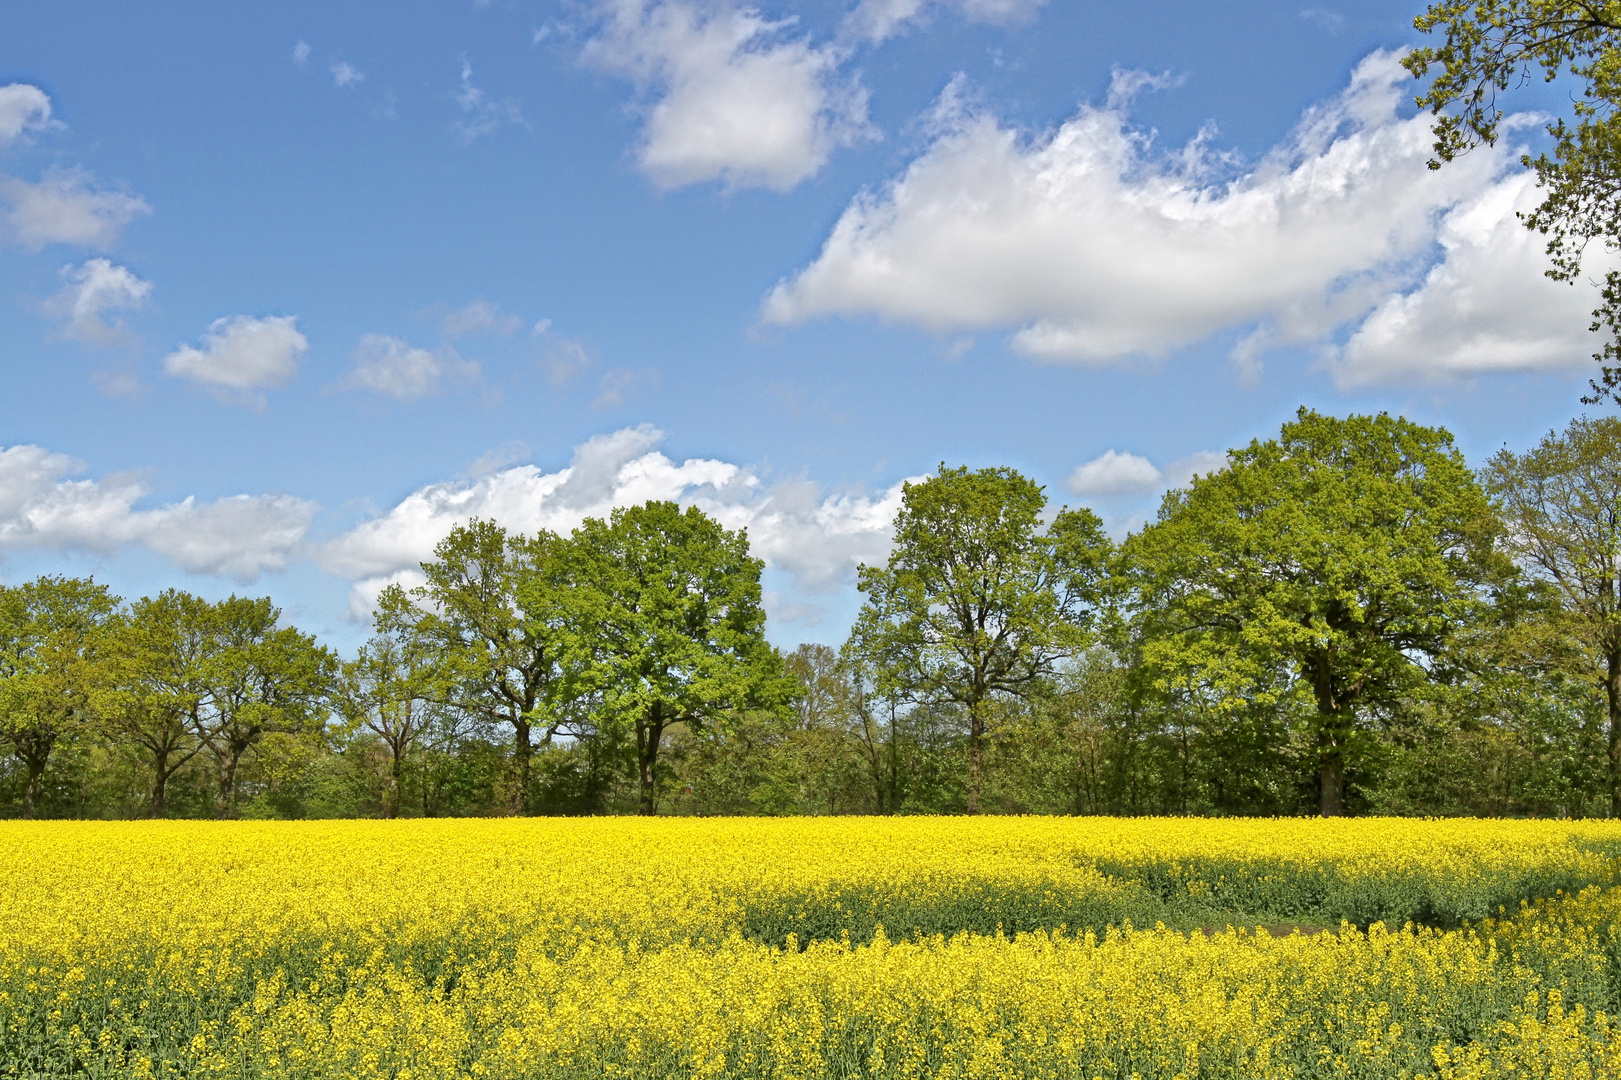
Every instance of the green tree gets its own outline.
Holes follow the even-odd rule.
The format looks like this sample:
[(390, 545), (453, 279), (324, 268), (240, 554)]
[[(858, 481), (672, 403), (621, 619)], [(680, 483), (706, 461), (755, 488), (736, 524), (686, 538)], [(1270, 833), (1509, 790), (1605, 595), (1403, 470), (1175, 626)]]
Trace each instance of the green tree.
[(1509, 570), (1493, 548), (1497, 525), (1491, 506), (1447, 433), (1386, 415), (1333, 419), (1302, 408), (1277, 438), (1229, 452), (1227, 467), (1166, 496), (1156, 521), (1125, 543), (1123, 556), (1139, 625), (1142, 661), (1159, 690), (1196, 696), (1201, 708), (1236, 713), (1258, 706), (1285, 705), (1303, 683), (1315, 704), (1307, 737), (1316, 748), (1322, 815), (1344, 813), (1347, 768), (1366, 747), (1369, 713), (1398, 706), (1407, 690), (1434, 674), (1457, 630), (1479, 616), (1485, 587)]
[(379, 738), (390, 755), (383, 808), (385, 818), (394, 819), (399, 814), (406, 756), (423, 734), (434, 701), (443, 700), (445, 676), (441, 657), (425, 636), (414, 632), (412, 626), (391, 615), (406, 609), (406, 601), (398, 586), (389, 586), (390, 594), (380, 599), (376, 635), (362, 647), (354, 660), (343, 665), (337, 697), (344, 717), (352, 725), (365, 727)]
[(1549, 432), (1534, 449), (1520, 455), (1504, 449), (1481, 472), (1486, 489), (1497, 502), (1506, 523), (1505, 547), (1528, 573), (1555, 589), (1559, 602), (1551, 616), (1552, 627), (1576, 646), (1572, 654), (1581, 673), (1600, 692), (1606, 709), (1610, 807), (1612, 815), (1621, 816), (1621, 418), (1574, 419), (1562, 434)]
[(128, 617), (120, 621), (111, 634), (106, 675), (97, 692), (96, 712), (110, 738), (138, 747), (150, 770), (149, 816), (158, 819), (166, 815), (168, 785), (173, 776), (205, 748), (196, 733), (204, 728), (203, 710), (208, 701), (207, 666), (218, 646), (213, 606), (201, 597), (171, 589), (154, 598), (142, 598), (133, 605)]
[(861, 566), (857, 586), (868, 596), (852, 634), (852, 646), (874, 668), (878, 693), (893, 692), (915, 702), (952, 702), (962, 707), (968, 719), (968, 813), (978, 811), (984, 741), (993, 697), (1026, 694), (1050, 676), (1059, 660), (1084, 647), (1110, 549), (1098, 518), (1090, 510), (1061, 510), (1045, 529), (1040, 519), (1047, 503), (1041, 487), (1011, 469), (949, 469), (942, 465), (938, 476), (906, 487), (895, 525), (895, 546), (885, 568)]
[(792, 772), (800, 792), (800, 804), (810, 812), (830, 814), (868, 808), (866, 778), (871, 768), (866, 764), (865, 724), (857, 699), (857, 690), (836, 650), (821, 644), (802, 644), (785, 657), (785, 672), (796, 684), (793, 713), (794, 722), (784, 738), (784, 756), (793, 763)]
[(763, 564), (750, 556), (746, 532), (727, 530), (698, 509), (654, 501), (641, 506), (615, 510), (608, 521), (587, 518), (572, 538), (574, 589), (570, 590), (572, 653), (579, 665), (569, 676), (576, 693), (596, 699), (603, 722), (626, 725), (634, 735), (640, 813), (653, 815), (661, 748), (667, 731), (680, 724), (694, 731), (750, 706), (781, 707), (791, 698), (792, 684), (783, 676), (781, 658), (765, 640), (760, 578)]
[(297, 628), (279, 626), (281, 611), (267, 598), (230, 597), (213, 605), (209, 628), (215, 643), (203, 665), (206, 700), (195, 734), (211, 753), (218, 768), (218, 815), (223, 818), (236, 814), (238, 769), (245, 754), (270, 732), (316, 739), (324, 735), (329, 699), (338, 669), (337, 655)]
[(89, 578), (44, 576), (19, 586), (0, 586), (0, 732), (26, 770), (23, 816), (31, 818), (39, 811), (44, 770), (59, 740), (90, 723), (89, 701), (108, 627), (120, 600)]
[(413, 592), (409, 608), (400, 595), (389, 600), (388, 617), (404, 622), (429, 643), (456, 677), (448, 684), (444, 704), (512, 729), (516, 787), (513, 809), (523, 813), (530, 797), (536, 728), (548, 743), (563, 722), (564, 704), (558, 697), (564, 686), (562, 663), (566, 643), (565, 606), (570, 584), (563, 576), (567, 541), (545, 530), (533, 536), (512, 535), (494, 521), (476, 520), (455, 529), (435, 549), (435, 560), (422, 565), (428, 582)]
[[(1621, 8), (1610, 0), (1440, 0), (1414, 22), (1419, 31), (1444, 35), (1441, 43), (1412, 51), (1403, 61), (1416, 78), (1441, 69), (1417, 102), (1437, 114), (1434, 169), (1480, 144), (1494, 144), (1504, 129), (1498, 95), (1539, 75), (1549, 83), (1567, 75), (1575, 80), (1570, 118), (1556, 117), (1548, 126), (1553, 150), (1521, 160), (1535, 170), (1546, 195), (1525, 224), (1547, 236), (1552, 278), (1568, 282), (1583, 280), (1582, 263), (1586, 247), (1596, 240), (1612, 250), (1621, 245), (1621, 45)], [(1601, 378), (1592, 382), (1591, 403), (1608, 396), (1621, 403), (1621, 271), (1609, 270), (1591, 329), (1608, 331), (1608, 339), (1594, 358), (1603, 366)]]

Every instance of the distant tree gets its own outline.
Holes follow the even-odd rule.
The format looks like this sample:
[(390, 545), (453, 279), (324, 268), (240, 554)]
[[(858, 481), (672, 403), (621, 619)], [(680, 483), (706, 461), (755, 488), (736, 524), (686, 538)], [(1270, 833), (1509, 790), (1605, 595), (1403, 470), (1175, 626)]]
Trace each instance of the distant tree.
[(1085, 646), (1089, 621), (1100, 595), (1110, 545), (1095, 514), (1086, 509), (1062, 510), (1044, 528), (1041, 517), (1047, 503), (1041, 487), (1011, 469), (947, 469), (943, 464), (937, 477), (906, 486), (895, 524), (895, 546), (885, 568), (860, 567), (858, 585), (867, 597), (852, 634), (851, 648), (874, 672), (877, 692), (897, 694), (915, 702), (949, 701), (962, 707), (968, 717), (968, 813), (978, 812), (984, 739), (992, 699), (1000, 695), (1025, 695), (1053, 673), (1059, 660)]
[(1302, 408), (1277, 438), (1229, 452), (1227, 467), (1166, 495), (1156, 522), (1126, 542), (1123, 556), (1139, 622), (1142, 664), (1166, 693), (1196, 693), (1201, 708), (1234, 713), (1287, 702), (1302, 681), (1316, 702), (1308, 736), (1318, 758), (1321, 814), (1331, 817), (1345, 812), (1346, 768), (1365, 749), (1370, 710), (1398, 707), (1405, 692), (1431, 675), (1460, 628), (1479, 616), (1486, 589), (1510, 570), (1493, 548), (1498, 519), (1447, 432), (1385, 415), (1333, 419)]
[(494, 521), (476, 520), (456, 528), (435, 549), (433, 560), (422, 565), (428, 581), (407, 597), (395, 595), (384, 608), (388, 616), (423, 638), (456, 677), (445, 685), (445, 704), (512, 730), (516, 788), (513, 809), (523, 813), (530, 795), (536, 730), (549, 742), (568, 716), (559, 695), (564, 687), (562, 661), (567, 640), (564, 603), (571, 585), (563, 576), (567, 541), (545, 530), (533, 536), (512, 535)]
[(42, 796), (42, 778), (53, 749), (63, 737), (90, 724), (89, 700), (107, 630), (120, 600), (90, 578), (45, 576), (16, 587), (0, 586), (0, 732), (26, 770), (23, 816), (31, 818), (37, 813)]
[(270, 732), (316, 739), (324, 734), (330, 696), (338, 670), (337, 655), (297, 628), (280, 626), (280, 610), (268, 599), (230, 597), (213, 605), (210, 623), (214, 644), (203, 664), (206, 699), (195, 733), (214, 758), (218, 769), (218, 817), (236, 815), (238, 769), (244, 755)]
[[(1533, 169), (1546, 194), (1540, 206), (1524, 220), (1527, 226), (1547, 236), (1553, 279), (1569, 282), (1583, 280), (1583, 255), (1594, 240), (1613, 250), (1621, 246), (1621, 49), (1621, 12), (1613, 3), (1590, 0), (1440, 0), (1414, 22), (1419, 31), (1443, 34), (1442, 43), (1413, 50), (1403, 61), (1416, 78), (1441, 69), (1417, 102), (1437, 114), (1435, 169), (1481, 143), (1494, 144), (1503, 132), (1499, 94), (1540, 77), (1544, 81), (1574, 79), (1571, 118), (1557, 117), (1548, 125), (1552, 150), (1522, 161)], [(1607, 330), (1609, 337), (1595, 357), (1602, 366), (1602, 377), (1592, 381), (1592, 403), (1606, 396), (1621, 403), (1621, 271), (1606, 272), (1600, 305), (1594, 312), (1592, 331)]]
[(1573, 643), (1575, 666), (1603, 697), (1607, 720), (1607, 754), (1611, 815), (1621, 816), (1621, 418), (1574, 419), (1562, 434), (1549, 432), (1535, 448), (1520, 455), (1504, 449), (1481, 471), (1484, 485), (1499, 506), (1507, 526), (1504, 541), (1509, 552), (1530, 575), (1554, 588), (1559, 601), (1551, 615), (1552, 626)]
[(627, 725), (634, 738), (641, 814), (653, 815), (661, 748), (667, 731), (680, 724), (694, 731), (752, 706), (785, 707), (793, 687), (783, 675), (781, 658), (765, 640), (760, 578), (763, 564), (750, 556), (745, 532), (727, 530), (698, 509), (657, 501), (614, 511), (609, 520), (587, 519), (573, 535), (570, 603), (574, 692), (596, 700), (603, 722)]
[(398, 586), (389, 586), (389, 594), (380, 600), (376, 635), (361, 647), (355, 659), (343, 665), (337, 697), (342, 713), (350, 724), (364, 727), (380, 738), (389, 755), (383, 815), (390, 820), (399, 816), (405, 757), (424, 732), (433, 702), (445, 699), (446, 672), (440, 656), (425, 636), (413, 632), (413, 627), (390, 616), (406, 609), (406, 600)]
[(866, 775), (863, 720), (858, 703), (858, 693), (836, 651), (823, 644), (802, 644), (785, 657), (785, 673), (796, 683), (792, 725), (783, 737), (783, 756), (792, 763), (790, 770), (799, 788), (801, 805), (813, 813), (847, 812), (867, 802), (851, 788), (865, 788), (862, 778)]
[(166, 815), (168, 785), (173, 776), (206, 747), (196, 734), (206, 726), (202, 713), (210, 700), (206, 667), (219, 647), (212, 604), (199, 597), (170, 588), (154, 598), (142, 598), (133, 605), (128, 617), (118, 622), (110, 637), (105, 675), (98, 688), (95, 705), (99, 720), (112, 739), (137, 746), (150, 768), (149, 812), (153, 819)]

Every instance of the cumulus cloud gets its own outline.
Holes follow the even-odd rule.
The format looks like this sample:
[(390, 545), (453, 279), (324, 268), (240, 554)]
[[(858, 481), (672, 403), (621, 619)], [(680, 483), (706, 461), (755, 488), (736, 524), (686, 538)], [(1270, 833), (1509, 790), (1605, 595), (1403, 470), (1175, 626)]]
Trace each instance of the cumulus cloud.
[(1110, 449), (1098, 457), (1077, 467), (1065, 483), (1070, 491), (1079, 496), (1110, 496), (1139, 493), (1153, 489), (1160, 482), (1161, 472), (1147, 458), (1127, 452), (1123, 453)]
[(0, 147), (4, 147), (32, 133), (50, 128), (52, 108), (49, 97), (37, 87), (22, 82), (0, 86)]
[(1621, 263), (1621, 258), (1597, 245), (1588, 253), (1583, 280), (1571, 285), (1546, 278), (1545, 237), (1526, 229), (1518, 214), (1531, 211), (1542, 200), (1533, 175), (1518, 173), (1499, 182), (1445, 214), (1438, 234), (1443, 257), (1413, 290), (1385, 297), (1334, 356), (1330, 368), (1341, 387), (1378, 383), (1445, 380), (1498, 371), (1574, 370), (1588, 366), (1600, 343), (1588, 328), (1599, 297), (1593, 283)]
[(341, 88), (359, 84), (365, 80), (366, 76), (347, 62), (336, 62), (330, 68), (336, 86)]
[(1225, 468), (1226, 456), (1224, 452), (1204, 451), (1173, 461), (1162, 470), (1145, 457), (1136, 454), (1109, 449), (1098, 457), (1077, 467), (1066, 481), (1066, 487), (1077, 496), (1107, 499), (1187, 486), (1195, 476), (1209, 474)]
[(63, 320), (62, 335), (92, 344), (112, 344), (128, 339), (122, 319), (110, 312), (137, 310), (145, 305), (153, 287), (151, 282), (143, 280), (125, 267), (116, 265), (104, 258), (93, 258), (77, 267), (65, 266), (59, 273), (66, 283), (63, 290), (43, 304), (46, 313)]
[(402, 400), (426, 396), (438, 392), (444, 379), (476, 379), (480, 372), (478, 363), (463, 360), (454, 350), (447, 348), (434, 352), (412, 346), (400, 338), (377, 334), (367, 334), (361, 338), (355, 354), (356, 367), (344, 381), (344, 385), (368, 390)]
[(655, 185), (669, 189), (718, 179), (728, 188), (791, 189), (820, 171), (835, 149), (874, 136), (867, 119), (867, 94), (857, 82), (838, 73), (843, 53), (832, 46), (813, 46), (806, 38), (785, 36), (793, 20), (768, 21), (755, 10), (731, 5), (707, 6), (676, 0), (603, 0), (604, 26), (583, 50), (585, 62), (636, 81), (655, 99), (646, 111), (638, 164)]
[(307, 65), (312, 51), (311, 46), (303, 39), (297, 41), (291, 52), (291, 59), (294, 64), (301, 67)]
[(111, 475), (102, 479), (76, 479), (84, 466), (70, 457), (31, 444), (0, 448), (0, 549), (27, 549), (104, 554), (135, 543), (168, 557), (187, 572), (228, 575), (246, 583), (266, 571), (283, 569), (300, 548), (317, 508), (313, 503), (287, 495), (235, 496), (202, 504), (191, 498), (145, 511), (134, 507), (147, 493), (147, 486), (134, 474)]
[(953, 8), (969, 21), (994, 25), (1011, 25), (1029, 21), (1047, 0), (863, 0), (845, 19), (843, 32), (847, 36), (878, 43), (896, 35), (908, 27), (925, 19), (932, 10), (940, 8)]
[(1166, 488), (1180, 488), (1188, 486), (1196, 477), (1209, 475), (1227, 468), (1228, 459), (1226, 451), (1201, 451), (1172, 462), (1165, 467), (1162, 473), (1162, 479)]
[(1149, 84), (1137, 73), (1121, 72), (1105, 106), (1086, 106), (1055, 131), (1028, 137), (965, 103), (959, 84), (947, 90), (935, 119), (942, 133), (904, 173), (881, 191), (861, 195), (844, 211), (816, 260), (767, 296), (762, 315), (770, 322), (790, 324), (825, 315), (869, 313), (943, 333), (1009, 327), (1017, 350), (1048, 360), (1093, 363), (1160, 355), (1227, 329), (1250, 329), (1234, 358), (1250, 364), (1265, 347), (1316, 340), (1367, 313), (1420, 270), (1436, 238), (1436, 218), (1496, 182), (1513, 164), (1508, 146), (1474, 153), (1436, 173), (1426, 169), (1433, 139), (1428, 116), (1401, 117), (1410, 79), (1394, 52), (1368, 55), (1338, 98), (1310, 109), (1287, 139), (1252, 167), (1213, 152), (1209, 129), (1174, 152), (1159, 153), (1127, 117), (1131, 93)]
[(296, 327), (296, 316), (257, 318), (240, 315), (214, 320), (199, 347), (184, 345), (163, 359), (164, 370), (173, 376), (187, 378), (202, 384), (226, 398), (262, 408), (264, 399), (258, 390), (285, 385), (296, 376), (298, 361), (308, 347), (307, 339)]
[(151, 208), (139, 197), (98, 187), (89, 173), (76, 169), (51, 169), (36, 183), (0, 174), (0, 202), (5, 206), (0, 221), (6, 239), (34, 251), (54, 242), (103, 249), (110, 247), (125, 227), (137, 217), (151, 213)]
[(831, 592), (849, 583), (858, 562), (882, 562), (890, 547), (892, 522), (900, 504), (900, 484), (878, 495), (855, 493), (824, 494), (814, 483), (793, 480), (768, 487), (756, 474), (737, 465), (707, 458), (675, 463), (657, 450), (664, 434), (646, 424), (594, 437), (577, 448), (569, 467), (548, 473), (533, 465), (523, 465), (423, 487), (380, 516), (361, 523), (317, 550), (317, 559), (327, 570), (352, 580), (351, 611), (362, 617), (386, 584), (421, 580), (411, 576), (452, 528), (475, 517), (493, 519), (516, 531), (531, 532), (542, 528), (567, 533), (588, 517), (604, 517), (614, 508), (659, 499), (699, 506), (729, 528), (747, 528), (755, 555), (792, 576), (797, 587), (812, 592)]

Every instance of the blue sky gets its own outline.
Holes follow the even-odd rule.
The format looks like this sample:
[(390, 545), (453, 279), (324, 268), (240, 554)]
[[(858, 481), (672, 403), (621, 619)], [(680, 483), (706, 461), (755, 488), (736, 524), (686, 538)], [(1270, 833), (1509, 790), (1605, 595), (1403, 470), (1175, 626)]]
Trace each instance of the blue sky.
[[(854, 565), (883, 558), (900, 482), (946, 463), (1016, 466), (1045, 484), (1053, 501), (1094, 505), (1118, 536), (1150, 517), (1162, 491), (1307, 406), (1338, 414), (1386, 409), (1450, 428), (1471, 460), (1527, 444), (1576, 413), (1589, 371), (1591, 287), (1547, 283), (1540, 247), (1513, 218), (1536, 199), (1513, 154), (1538, 131), (1527, 121), (1503, 147), (1434, 174), (1396, 51), (1415, 43), (1413, 4), (869, 0), (738, 6), (715, 0), (133, 6), (68, 2), (11, 4), (0, 18), (0, 364), (0, 581), (48, 572), (93, 573), (130, 597), (174, 585), (205, 594), (270, 593), (295, 622), (347, 650), (364, 637), (368, 598), (412, 569), (453, 524), (477, 513), (519, 528), (559, 527), (650, 496), (694, 502), (749, 533), (766, 562), (773, 640), (840, 642), (855, 608)], [(1515, 108), (1557, 107), (1557, 94), (1538, 90)]]

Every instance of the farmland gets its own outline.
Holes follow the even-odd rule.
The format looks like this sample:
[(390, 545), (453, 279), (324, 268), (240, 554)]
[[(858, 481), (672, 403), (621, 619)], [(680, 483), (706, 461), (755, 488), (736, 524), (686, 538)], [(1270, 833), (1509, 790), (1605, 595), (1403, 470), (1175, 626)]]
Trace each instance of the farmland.
[(1617, 1032), (1621, 828), (1607, 823), (996, 818), (812, 820), (541, 820), (292, 823), (9, 823), (0, 832), (5, 919), (0, 925), (0, 1008), (4, 1075), (319, 1076), (1083, 1076), (1542, 1075), (1559, 1064), (1602, 1070), (1621, 1063)]

